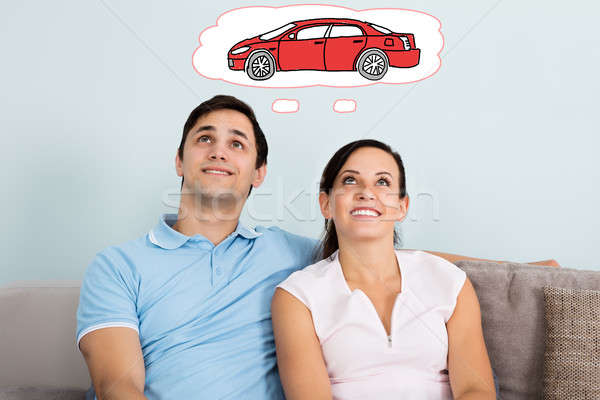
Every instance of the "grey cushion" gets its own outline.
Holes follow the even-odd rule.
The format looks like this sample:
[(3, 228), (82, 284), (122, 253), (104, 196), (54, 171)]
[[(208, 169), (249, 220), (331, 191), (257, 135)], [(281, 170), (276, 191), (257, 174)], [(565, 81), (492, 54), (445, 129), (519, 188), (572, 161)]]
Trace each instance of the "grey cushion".
[(549, 400), (563, 400), (567, 392), (570, 398), (579, 399), (600, 399), (600, 375), (598, 371), (600, 364), (600, 347), (598, 343), (600, 336), (600, 291), (576, 289), (567, 289), (551, 287), (544, 287), (546, 331), (545, 339), (544, 382), (544, 389), (543, 398)]
[(0, 400), (85, 400), (85, 391), (78, 389), (64, 389), (46, 388), (24, 387), (15, 386), (17, 387), (8, 387), (0, 388)]
[(90, 386), (90, 378), (83, 358), (76, 346), (76, 312), (79, 295), (79, 282), (28, 282), (18, 283), (0, 289), (0, 388), (13, 387), (22, 387), (56, 389), (71, 388), (85, 390)]
[(476, 291), (481, 308), (484, 337), (493, 368), (498, 377), (501, 399), (509, 400), (540, 399), (543, 389), (544, 333), (544, 305), (543, 286), (600, 290), (600, 272), (512, 263), (501, 264), (475, 261), (460, 261), (455, 264), (466, 272)]

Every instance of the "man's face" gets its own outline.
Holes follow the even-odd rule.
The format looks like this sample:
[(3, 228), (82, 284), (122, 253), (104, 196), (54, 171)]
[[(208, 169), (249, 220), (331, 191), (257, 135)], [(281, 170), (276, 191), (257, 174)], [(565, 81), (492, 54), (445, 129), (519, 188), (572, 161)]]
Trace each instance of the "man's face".
[(225, 198), (245, 201), (251, 186), (258, 187), (262, 182), (266, 173), (266, 164), (256, 169), (257, 148), (252, 123), (244, 114), (234, 110), (224, 109), (210, 112), (200, 117), (187, 135), (183, 151), (183, 161), (177, 153), (176, 161), (177, 174), (184, 177), (182, 192), (201, 193), (212, 199)]

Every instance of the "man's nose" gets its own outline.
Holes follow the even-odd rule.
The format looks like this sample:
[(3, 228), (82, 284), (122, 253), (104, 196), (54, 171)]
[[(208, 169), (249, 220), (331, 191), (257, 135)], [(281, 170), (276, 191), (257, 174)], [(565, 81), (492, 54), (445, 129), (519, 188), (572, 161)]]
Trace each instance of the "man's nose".
[(209, 156), (210, 159), (216, 161), (225, 161), (227, 160), (227, 156), (225, 150), (221, 147), (223, 146), (215, 145), (211, 150), (211, 152)]

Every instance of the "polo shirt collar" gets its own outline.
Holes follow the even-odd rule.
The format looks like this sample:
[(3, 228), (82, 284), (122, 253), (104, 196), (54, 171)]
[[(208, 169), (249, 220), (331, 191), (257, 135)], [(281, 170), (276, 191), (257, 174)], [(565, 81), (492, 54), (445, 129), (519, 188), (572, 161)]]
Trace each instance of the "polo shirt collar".
[[(172, 226), (177, 220), (177, 214), (162, 214), (156, 226), (149, 232), (148, 237), (152, 243), (164, 249), (175, 249), (180, 247), (194, 236), (187, 236), (173, 229)], [(239, 219), (235, 230), (229, 236), (235, 236), (240, 235), (247, 239), (253, 239), (263, 234), (258, 232), (253, 229), (244, 225)], [(204, 238), (206, 240), (203, 236), (198, 234), (197, 236)]]

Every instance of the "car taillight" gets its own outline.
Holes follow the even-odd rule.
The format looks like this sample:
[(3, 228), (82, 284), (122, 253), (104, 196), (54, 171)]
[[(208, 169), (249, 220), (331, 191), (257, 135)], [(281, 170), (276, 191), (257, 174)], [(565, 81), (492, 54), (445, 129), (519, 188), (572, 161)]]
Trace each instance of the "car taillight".
[(414, 36), (414, 34), (403, 34), (403, 36), (407, 38), (410, 44), (410, 48), (413, 49), (417, 48), (416, 47)]
[(409, 40), (408, 38), (404, 36), (400, 36), (399, 38), (401, 39), (404, 45), (405, 50), (409, 50), (411, 49), (411, 45)]

